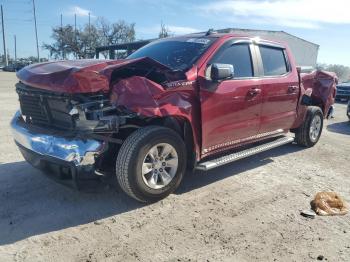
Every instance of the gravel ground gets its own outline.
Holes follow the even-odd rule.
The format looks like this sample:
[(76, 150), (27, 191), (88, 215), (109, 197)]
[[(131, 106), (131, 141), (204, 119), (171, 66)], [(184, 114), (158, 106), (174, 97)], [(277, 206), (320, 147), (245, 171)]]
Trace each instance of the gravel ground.
[(0, 261), (227, 261), (314, 261), (323, 257), (329, 261), (350, 261), (350, 215), (339, 217), (318, 217), (310, 220), (299, 215), (300, 211), (309, 208), (309, 203), (317, 191), (333, 190), (339, 193), (350, 203), (350, 125), (345, 115), (345, 104), (336, 104), (336, 118), (326, 122), (321, 139), (317, 145), (309, 150), (293, 145), (287, 145), (225, 166), (206, 173), (202, 172), (187, 175), (177, 192), (164, 200), (151, 205), (142, 205), (125, 196), (119, 188), (107, 185), (95, 193), (78, 192), (50, 180), (25, 162), (13, 142), (9, 128), (9, 122), (18, 105), (14, 87), (16, 80), (14, 73), (0, 72)]

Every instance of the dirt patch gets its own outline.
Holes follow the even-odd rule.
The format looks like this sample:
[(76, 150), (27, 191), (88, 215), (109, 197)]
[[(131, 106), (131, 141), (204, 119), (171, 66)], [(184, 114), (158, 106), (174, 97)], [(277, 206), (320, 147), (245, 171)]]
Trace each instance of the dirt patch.
[(187, 175), (178, 191), (162, 201), (151, 205), (142, 205), (125, 196), (119, 188), (107, 185), (95, 193), (84, 193), (71, 190), (47, 178), (24, 161), (12, 140), (8, 124), (18, 106), (17, 97), (14, 91), (15, 77), (13, 73), (0, 72), (0, 204), (0, 261), (207, 261), (315, 261), (321, 257), (330, 261), (350, 261), (350, 216), (305, 218), (300, 215), (300, 211), (309, 208), (309, 202), (317, 191), (336, 191), (350, 203), (350, 154), (350, 125), (345, 114), (346, 104), (336, 104), (336, 118), (326, 122), (320, 142), (314, 148), (304, 149), (295, 145), (284, 146), (205, 173), (201, 172)]

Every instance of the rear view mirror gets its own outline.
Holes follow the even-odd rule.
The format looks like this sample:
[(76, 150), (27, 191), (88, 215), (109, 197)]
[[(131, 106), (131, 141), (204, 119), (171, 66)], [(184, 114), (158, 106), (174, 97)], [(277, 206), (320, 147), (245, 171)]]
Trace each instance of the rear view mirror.
[(228, 79), (232, 79), (234, 75), (234, 69), (233, 65), (229, 64), (221, 64), (215, 63), (210, 66), (210, 78), (214, 81), (224, 80)]

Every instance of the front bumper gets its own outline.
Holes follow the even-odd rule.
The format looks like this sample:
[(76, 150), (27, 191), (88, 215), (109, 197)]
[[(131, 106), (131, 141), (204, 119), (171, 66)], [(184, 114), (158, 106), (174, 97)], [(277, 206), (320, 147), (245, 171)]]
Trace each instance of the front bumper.
[(84, 172), (86, 173), (91, 172), (93, 173), (96, 167), (96, 161), (101, 154), (107, 149), (107, 145), (105, 142), (89, 138), (69, 137), (45, 130), (30, 128), (25, 122), (19, 111), (18, 111), (13, 118), (11, 122), (11, 127), (14, 139), (25, 159), (35, 167), (43, 169), (52, 164), (58, 167), (59, 171), (67, 170), (64, 172), (70, 175), (74, 181), (76, 186), (79, 184), (77, 183), (79, 173)]

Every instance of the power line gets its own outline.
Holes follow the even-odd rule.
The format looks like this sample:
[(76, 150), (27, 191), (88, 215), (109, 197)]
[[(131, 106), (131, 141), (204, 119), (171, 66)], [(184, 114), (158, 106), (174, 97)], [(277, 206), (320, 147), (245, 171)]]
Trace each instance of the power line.
[(6, 4), (17, 3), (21, 3), (24, 4), (22, 3), (29, 4), (30, 4), (30, 0), (11, 0)]
[(19, 19), (11, 18), (7, 18), (5, 19), (7, 23), (8, 21), (12, 22), (10, 21), (19, 22), (28, 22), (32, 23), (33, 21), (33, 19)]

